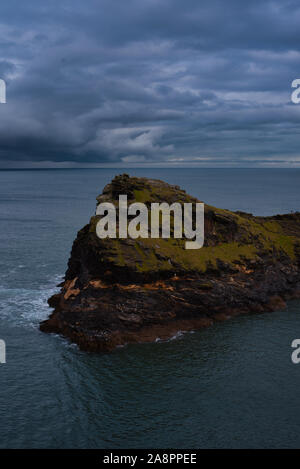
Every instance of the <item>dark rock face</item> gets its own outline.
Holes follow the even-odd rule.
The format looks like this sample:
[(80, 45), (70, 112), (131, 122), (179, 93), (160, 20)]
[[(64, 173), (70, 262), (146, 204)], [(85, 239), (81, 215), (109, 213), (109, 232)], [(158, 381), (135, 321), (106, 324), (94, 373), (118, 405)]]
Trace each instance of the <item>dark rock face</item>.
[[(64, 282), (59, 293), (49, 299), (49, 304), (54, 310), (49, 319), (40, 324), (41, 331), (60, 333), (87, 351), (108, 351), (124, 343), (152, 341), (158, 337), (166, 338), (181, 330), (185, 331), (207, 326), (239, 314), (264, 312), (284, 308), (286, 299), (300, 296), (300, 213), (270, 217), (257, 217), (240, 212), (232, 212), (205, 205), (205, 243), (203, 248), (198, 250), (185, 250), (184, 239), (113, 239), (99, 240), (95, 231), (99, 217), (93, 216), (88, 224), (79, 232), (73, 245)], [(115, 178), (97, 199), (99, 203), (109, 201), (117, 205), (119, 194), (127, 194), (129, 204), (135, 201), (143, 202), (148, 206), (153, 202), (184, 202), (200, 202), (179, 188), (160, 181), (123, 175)]]

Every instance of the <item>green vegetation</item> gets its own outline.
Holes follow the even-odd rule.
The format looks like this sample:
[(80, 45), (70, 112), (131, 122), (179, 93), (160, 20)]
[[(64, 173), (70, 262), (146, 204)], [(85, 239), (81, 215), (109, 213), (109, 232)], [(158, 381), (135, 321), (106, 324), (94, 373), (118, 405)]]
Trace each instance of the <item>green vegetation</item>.
[(149, 190), (147, 189), (143, 190), (134, 190), (134, 195), (136, 202), (146, 203), (147, 202), (151, 199), (151, 194)]
[[(119, 239), (99, 240), (95, 234), (97, 216), (91, 217), (88, 233), (94, 238), (93, 244), (98, 246), (97, 251), (101, 257), (105, 256), (110, 262), (122, 267), (126, 266), (139, 272), (162, 271), (197, 271), (203, 273), (209, 268), (218, 269), (219, 260), (233, 268), (237, 268), (237, 264), (245, 264), (249, 261), (257, 261), (262, 256), (269, 256), (275, 258), (281, 255), (287, 256), (293, 261), (296, 256), (296, 248), (299, 244), (299, 214), (289, 215), (278, 217), (255, 217), (249, 214), (237, 213), (205, 205), (205, 218), (206, 222), (205, 245), (201, 250), (185, 250), (185, 239), (141, 239), (128, 241)], [(105, 196), (115, 203), (120, 193), (128, 193), (129, 204), (135, 201), (145, 203), (160, 202), (164, 201), (170, 204), (174, 202), (198, 202), (195, 198), (190, 196), (176, 186), (171, 186), (161, 181), (154, 181), (143, 178), (132, 178), (124, 175), (117, 178), (116, 187), (113, 182), (106, 188)]]

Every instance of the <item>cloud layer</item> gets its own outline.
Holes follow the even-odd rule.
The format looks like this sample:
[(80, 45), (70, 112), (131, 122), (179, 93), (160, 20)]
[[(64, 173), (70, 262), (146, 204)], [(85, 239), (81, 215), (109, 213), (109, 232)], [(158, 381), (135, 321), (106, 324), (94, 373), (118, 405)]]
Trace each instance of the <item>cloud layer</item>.
[(22, 2), (15, 0), (2, 0), (0, 8), (0, 77), (7, 81), (7, 104), (0, 106), (0, 166), (76, 164), (85, 165), (152, 165), (256, 166), (267, 165), (300, 166), (300, 105), (291, 104), (291, 82), (300, 76), (299, 26), (300, 22), (300, 5), (298, 1), (279, 0), (242, 2), (235, 0), (187, 0), (88, 0), (84, 2), (76, 0), (29, 0)]

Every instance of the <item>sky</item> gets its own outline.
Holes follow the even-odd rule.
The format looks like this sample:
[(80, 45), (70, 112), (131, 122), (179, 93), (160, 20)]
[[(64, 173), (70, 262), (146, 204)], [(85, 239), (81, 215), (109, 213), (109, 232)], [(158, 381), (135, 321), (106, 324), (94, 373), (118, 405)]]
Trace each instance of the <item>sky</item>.
[(264, 1), (216, 0), (27, 0), (0, 0), (0, 77), (7, 83), (7, 104), (0, 104), (0, 168), (23, 167), (130, 167), (147, 166), (260, 167), (300, 167), (300, 106), (291, 102), (292, 81), (300, 77), (300, 2), (284, 0)]

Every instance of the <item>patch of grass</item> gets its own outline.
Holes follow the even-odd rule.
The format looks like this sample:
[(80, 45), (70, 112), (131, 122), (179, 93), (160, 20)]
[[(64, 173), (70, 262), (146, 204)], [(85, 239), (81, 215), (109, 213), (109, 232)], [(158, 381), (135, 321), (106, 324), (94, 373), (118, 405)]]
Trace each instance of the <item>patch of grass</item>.
[[(208, 216), (211, 236), (208, 240), (210, 245), (198, 250), (185, 250), (185, 239), (166, 239), (140, 239), (130, 243), (119, 239), (93, 240), (94, 245), (99, 242), (99, 255), (104, 256), (119, 266), (127, 266), (140, 272), (172, 270), (175, 272), (181, 270), (205, 272), (210, 265), (218, 269), (218, 260), (228, 264), (234, 268), (236, 261), (243, 263), (247, 260), (255, 260), (261, 255), (267, 253), (276, 257), (280, 252), (285, 254), (293, 261), (296, 257), (296, 247), (299, 240), (296, 229), (293, 224), (297, 227), (296, 221), (263, 217), (255, 217), (232, 212), (205, 204), (205, 212)], [(164, 201), (170, 204), (174, 202), (184, 203), (189, 202), (198, 202), (195, 198), (174, 187), (152, 181), (145, 182), (132, 178), (131, 182), (124, 179), (133, 194), (136, 201), (149, 204), (153, 202), (160, 203)], [(89, 233), (95, 233), (98, 216), (93, 216), (89, 228)], [(171, 213), (171, 235), (173, 232), (173, 213)], [(149, 227), (151, 227), (150, 210), (148, 214)], [(286, 226), (290, 227), (288, 232)]]
[(151, 200), (151, 195), (149, 190), (148, 189), (144, 189), (142, 190), (134, 190), (134, 195), (136, 202), (145, 203)]

